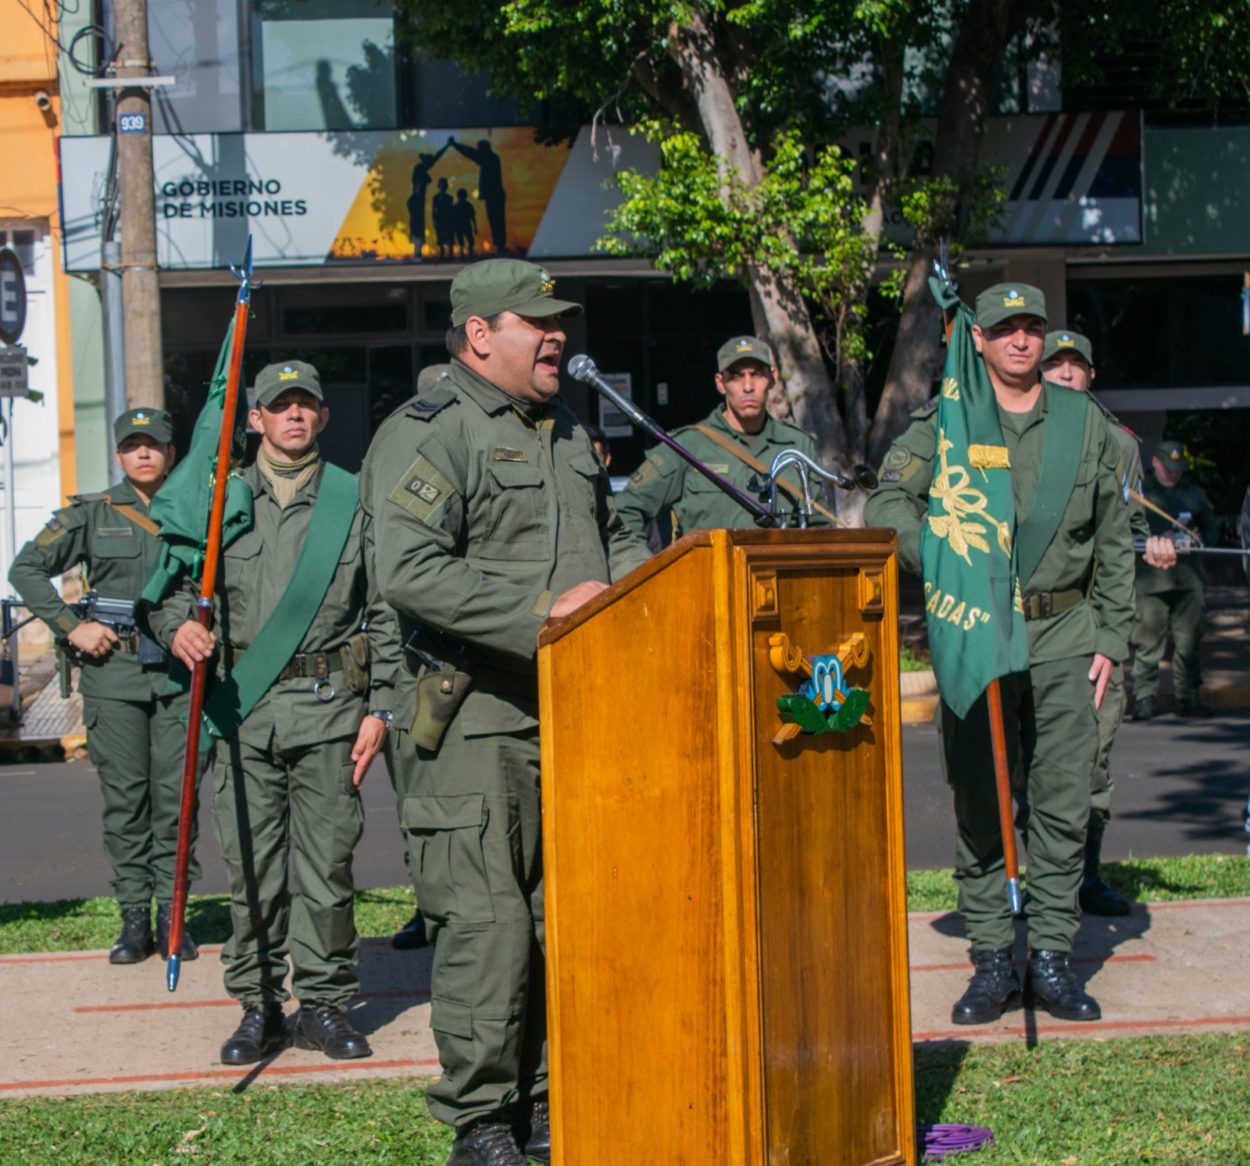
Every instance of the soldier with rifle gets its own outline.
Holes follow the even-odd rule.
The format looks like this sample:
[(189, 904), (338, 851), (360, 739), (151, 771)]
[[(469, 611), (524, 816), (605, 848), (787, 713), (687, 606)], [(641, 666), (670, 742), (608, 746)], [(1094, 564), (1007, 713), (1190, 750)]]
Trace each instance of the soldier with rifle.
[[(29, 609), (47, 623), (57, 640), (60, 655), (81, 665), (79, 683), (90, 758), (97, 770), (103, 796), (104, 851), (113, 871), (112, 887), (122, 914), (122, 929), (108, 956), (111, 964), (133, 964), (147, 959), (158, 948), (167, 957), (180, 801), (185, 696), (168, 694), (168, 662), (163, 650), (136, 629), (132, 607), (161, 550), (156, 525), (149, 517), (149, 506), (173, 465), (172, 418), (162, 410), (138, 407), (121, 414), (115, 422), (116, 460), (124, 479), (102, 492), (74, 496), (16, 556), (9, 578)], [(92, 591), (83, 605), (66, 604), (51, 581), (74, 566), (82, 566)], [(195, 943), (184, 934), (181, 959), (196, 959)], [(152, 899), (157, 903), (155, 938), (152, 929)], [(192, 858), (191, 879), (200, 874)]]
[[(203, 709), (215, 735), (214, 818), (230, 877), (232, 933), (222, 952), (227, 992), (243, 1006), (242, 1020), (221, 1048), (221, 1062), (238, 1066), (261, 1060), (285, 1040), (284, 1004), (293, 992), (301, 1004), (293, 1029), (295, 1044), (340, 1059), (370, 1056), (369, 1042), (349, 1021), (345, 1012), (358, 987), (351, 856), (364, 828), (359, 787), (391, 724), (395, 639), (393, 617), (372, 591), (366, 569), (366, 534), (356, 478), (323, 460), (316, 441), (329, 419), (317, 370), (303, 361), (267, 365), (257, 376), (249, 424), (262, 435), (254, 460), (235, 471), (246, 485), (251, 514), (247, 529), (222, 548), (215, 620), (210, 630), (196, 619), (198, 590), (186, 583), (146, 613), (154, 633), (188, 669), (217, 657), (219, 677)], [(290, 959), (291, 991), (284, 985)]]
[[(1084, 851), (1084, 868), (1078, 899), (1084, 913), (1102, 916), (1128, 915), (1131, 905), (1101, 878), (1100, 870), (1102, 843), (1108, 821), (1114, 784), (1110, 770), (1110, 754), (1116, 733), (1125, 713), (1126, 703), (1122, 663), (1117, 662), (1098, 712), (1099, 742), (1098, 760), (1091, 772), (1091, 809)], [(1166, 571), (1176, 564), (1176, 547), (1170, 539), (1152, 536), (1140, 495), (1142, 472), (1138, 438), (1091, 395), (1089, 399), (1104, 411), (1119, 449), (1121, 489), (1128, 495), (1131, 527), (1135, 536), (1146, 541), (1145, 560), (1150, 566)], [(1046, 335), (1042, 364), (1044, 378), (1080, 392), (1088, 392), (1096, 376), (1090, 340), (1082, 334), (1068, 330), (1056, 330)]]

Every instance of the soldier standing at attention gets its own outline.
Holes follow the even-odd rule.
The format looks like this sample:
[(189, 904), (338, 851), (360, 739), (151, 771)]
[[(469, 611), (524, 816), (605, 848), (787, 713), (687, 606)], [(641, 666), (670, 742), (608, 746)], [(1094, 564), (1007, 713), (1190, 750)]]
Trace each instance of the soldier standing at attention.
[[(1050, 419), (1064, 388), (1041, 381), (1040, 368), (1046, 331), (1044, 294), (1034, 286), (1001, 284), (978, 295), (973, 340), (993, 388), (1010, 470), (1017, 532), (1032, 509), (1056, 515), (1057, 525), (1029, 578), (1017, 580), (1028, 634), (1029, 669), (1000, 679), (1009, 768), (1021, 772), (1030, 811), (1026, 831), (1030, 901), (1028, 924), (1030, 950), (1027, 987), (1035, 1001), (1059, 1018), (1086, 1022), (1101, 1017), (1098, 1004), (1077, 982), (1067, 962), (1079, 920), (1077, 900), (1082, 873), (1082, 852), (1090, 811), (1090, 776), (1098, 756), (1097, 712), (1115, 664), (1125, 657), (1132, 616), (1133, 557), (1127, 508), (1120, 483), (1118, 443), (1098, 408), (1062, 409), (1067, 424)], [(958, 828), (955, 877), (975, 971), (968, 988), (952, 1009), (954, 1024), (980, 1024), (994, 1020), (1021, 995), (1012, 955), (1014, 929), (1004, 885), (1004, 854), (997, 805), (987, 705), (984, 692), (962, 721), (943, 703), (941, 735)], [(865, 522), (898, 530), (900, 562), (918, 572), (937, 442), (936, 402), (921, 411), (883, 459), (881, 484), (866, 504)], [(1042, 471), (1059, 449), (1080, 450), (1072, 479)]]
[[(111, 964), (132, 964), (144, 960), (158, 948), (166, 958), (181, 796), (185, 697), (168, 695), (168, 660), (155, 644), (135, 632), (120, 638), (112, 626), (86, 618), (63, 601), (50, 579), (80, 564), (93, 591), (104, 598), (134, 602), (156, 562), (161, 545), (147, 510), (172, 467), (175, 454), (170, 415), (158, 409), (140, 408), (125, 412), (115, 420), (116, 460), (124, 479), (101, 493), (75, 496), (16, 557), (9, 578), (29, 609), (47, 623), (63, 649), (73, 652), (82, 666), (79, 683), (90, 758), (97, 770), (103, 795), (104, 852), (113, 870), (112, 886), (122, 913), (122, 930), (108, 957)], [(184, 961), (198, 957), (193, 941), (185, 935), (181, 955)], [(151, 922), (151, 900), (157, 900), (157, 936), (154, 944)], [(188, 872), (192, 882), (200, 876), (193, 857)]]
[[(1126, 707), (1122, 664), (1117, 661), (1098, 712), (1099, 740), (1098, 760), (1091, 773), (1091, 810), (1084, 852), (1084, 868), (1078, 900), (1084, 913), (1102, 916), (1128, 915), (1131, 905), (1100, 877), (1102, 843), (1109, 817), (1114, 784), (1110, 770), (1110, 753)], [(1090, 340), (1080, 333), (1063, 330), (1046, 334), (1041, 372), (1046, 379), (1083, 393), (1089, 390), (1096, 376)], [(1121, 489), (1127, 492), (1141, 492), (1142, 469), (1137, 437), (1104, 409), (1119, 450)], [(1165, 570), (1176, 562), (1175, 546), (1165, 538), (1151, 539), (1144, 506), (1129, 494), (1130, 523), (1134, 535), (1147, 540), (1146, 561)]]
[[(723, 400), (702, 422), (677, 430), (672, 436), (713, 470), (743, 490), (757, 493), (775, 455), (791, 447), (815, 459), (814, 439), (807, 432), (768, 415), (764, 403), (778, 376), (771, 348), (762, 340), (744, 335), (730, 339), (719, 349), (716, 387)], [(649, 522), (672, 509), (684, 534), (695, 530), (752, 528), (754, 517), (667, 447), (657, 446), (630, 478), (627, 488), (614, 499), (622, 519), (631, 531), (644, 538)], [(781, 477), (794, 491), (779, 490), (778, 500), (793, 503), (799, 483), (792, 469)], [(817, 510), (812, 525), (831, 525), (831, 514)]]
[(538, 634), (546, 618), (566, 616), (649, 556), (644, 546), (629, 535), (612, 509), (608, 482), (584, 429), (557, 397), (565, 318), (581, 313), (580, 305), (554, 298), (555, 283), (542, 268), (520, 260), (492, 259), (468, 265), (452, 282), (451, 375), (386, 422), (373, 441), (362, 472), (362, 497), (371, 517), (379, 588), (398, 614), (408, 669), (416, 674), (416, 707), (401, 757), (417, 768), (403, 811), (418, 899), (434, 945), (430, 1014), (443, 1074), (426, 1092), (432, 1115), (457, 1129), (449, 1166), (524, 1166), (526, 1156), (550, 1162), (546, 1049), (545, 956), (536, 657)]
[[(1170, 629), (1173, 640), (1173, 683), (1177, 713), (1183, 717), (1208, 717), (1211, 711), (1200, 699), (1201, 678), (1200, 649), (1205, 620), (1205, 574), (1198, 556), (1188, 556), (1171, 570), (1161, 570), (1144, 560), (1137, 566), (1137, 622), (1131, 639), (1134, 650), (1134, 720), (1150, 720), (1154, 715), (1160, 663)], [(1218, 539), (1218, 526), (1211, 503), (1200, 485), (1183, 477), (1190, 465), (1182, 444), (1171, 440), (1159, 442), (1152, 459), (1152, 473), (1145, 480), (1142, 492), (1147, 501), (1199, 535), (1204, 545), (1211, 545)], [(1192, 537), (1179, 532), (1166, 518), (1147, 507), (1147, 518), (1152, 532), (1188, 546)]]
[[(148, 612), (153, 631), (189, 669), (222, 648), (224, 669), (205, 706), (219, 734), (214, 761), (214, 818), (230, 878), (232, 934), (222, 951), (227, 992), (245, 1009), (242, 1021), (220, 1050), (222, 1063), (237, 1065), (259, 1061), (283, 1040), (288, 954), (292, 968), (292, 992), (301, 1002), (293, 1033), (297, 1045), (339, 1059), (369, 1056), (372, 1049), (346, 1018), (346, 1006), (357, 991), (358, 937), (354, 923), (352, 857), (364, 824), (358, 788), (390, 724), (395, 642), (393, 615), (371, 598), (366, 569), (364, 520), (355, 477), (322, 460), (316, 438), (329, 421), (316, 368), (293, 361), (266, 366), (257, 377), (249, 424), (262, 435), (255, 460), (240, 471), (252, 494), (252, 526), (222, 549), (215, 630), (207, 631), (193, 617), (197, 590), (185, 586)], [(294, 889), (288, 889), (287, 863), (293, 867)]]

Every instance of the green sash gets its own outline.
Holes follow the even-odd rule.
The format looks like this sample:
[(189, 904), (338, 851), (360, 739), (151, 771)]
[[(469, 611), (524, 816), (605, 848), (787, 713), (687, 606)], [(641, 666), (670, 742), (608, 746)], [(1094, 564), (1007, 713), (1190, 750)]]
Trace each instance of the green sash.
[(354, 518), (359, 495), (357, 477), (327, 462), (324, 468), (310, 523), (293, 575), (275, 609), (237, 667), (230, 670), (223, 681), (218, 682), (204, 708), (207, 727), (214, 736), (223, 737), (233, 734), (296, 652), (319, 609), (334, 576)]
[(1016, 529), (1016, 540), (1018, 578), (1023, 589), (1040, 563), (1058, 528), (1071, 496), (1083, 451), (1088, 398), (1086, 394), (1043, 381), (1043, 389), (1048, 395), (1043, 452), (1039, 478), (1031, 500), (1028, 514)]

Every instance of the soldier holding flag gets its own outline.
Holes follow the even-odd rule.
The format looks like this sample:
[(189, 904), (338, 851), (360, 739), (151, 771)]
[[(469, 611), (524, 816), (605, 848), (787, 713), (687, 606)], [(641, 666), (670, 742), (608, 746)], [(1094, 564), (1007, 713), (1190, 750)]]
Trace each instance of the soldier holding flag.
[(996, 797), (988, 694), (1000, 695), (1008, 768), (1020, 770), (1031, 809), (1026, 833), (1030, 894), (1027, 992), (1053, 1015), (1070, 1020), (1096, 1020), (1101, 1009), (1076, 981), (1067, 963), (1079, 919), (1077, 897), (1090, 804), (1089, 775), (1098, 754), (1097, 714), (1115, 663), (1124, 659), (1133, 617), (1133, 560), (1128, 507), (1120, 484), (1118, 446), (1105, 417), (1083, 394), (1041, 380), (1039, 370), (1047, 328), (1043, 292), (1028, 285), (999, 284), (977, 296), (975, 320), (950, 287), (931, 282), (940, 303), (956, 312), (941, 392), (888, 451), (865, 520), (898, 529), (901, 563), (923, 574), (931, 649), (942, 698), (942, 738), (958, 824), (955, 876), (975, 969), (969, 987), (953, 1007), (954, 1024), (991, 1022), (1020, 997), (1021, 985), (1014, 966), (1012, 913), (1004, 888), (1005, 844)]

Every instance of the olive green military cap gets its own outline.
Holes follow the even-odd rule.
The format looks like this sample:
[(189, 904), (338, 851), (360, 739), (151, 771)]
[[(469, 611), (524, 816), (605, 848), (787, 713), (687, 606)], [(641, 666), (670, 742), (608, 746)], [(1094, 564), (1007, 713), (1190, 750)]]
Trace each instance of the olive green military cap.
[(309, 393), (319, 401), (324, 401), (318, 370), (312, 365), (299, 359), (267, 365), (257, 376), (255, 383), (255, 399), (258, 406), (266, 405), (288, 390), (295, 389)]
[(739, 336), (726, 341), (718, 351), (717, 358), (718, 371), (723, 372), (739, 360), (756, 360), (770, 369), (775, 365), (775, 360), (770, 346), (764, 341), (751, 336)]
[(445, 363), (424, 367), (419, 373), (416, 384), (416, 395), (424, 394), (438, 382), (448, 377), (451, 371), (451, 366)]
[(1165, 440), (1158, 443), (1154, 455), (1162, 464), (1171, 468), (1188, 469), (1190, 464), (1183, 443), (1173, 440)]
[(156, 441), (165, 444), (171, 443), (173, 436), (172, 418), (170, 414), (160, 409), (142, 407), (126, 411), (119, 415), (114, 422), (115, 445), (120, 446), (124, 440), (133, 435), (144, 434)]
[(1082, 358), (1089, 367), (1093, 368), (1092, 346), (1088, 338), (1077, 332), (1063, 330), (1049, 332), (1045, 338), (1042, 358), (1043, 362), (1062, 355), (1076, 355)]
[(991, 327), (1013, 316), (1026, 315), (1038, 317), (1044, 321), (1047, 317), (1044, 293), (1038, 288), (1024, 283), (999, 283), (985, 290), (976, 297), (976, 324), (983, 329)]
[(487, 259), (470, 264), (461, 270), (451, 284), (452, 324), (457, 327), (463, 324), (472, 316), (489, 317), (504, 311), (511, 311), (519, 315), (540, 318), (553, 316), (572, 317), (582, 314), (582, 305), (554, 298), (555, 281), (544, 268), (526, 261), (511, 259)]

